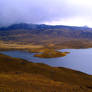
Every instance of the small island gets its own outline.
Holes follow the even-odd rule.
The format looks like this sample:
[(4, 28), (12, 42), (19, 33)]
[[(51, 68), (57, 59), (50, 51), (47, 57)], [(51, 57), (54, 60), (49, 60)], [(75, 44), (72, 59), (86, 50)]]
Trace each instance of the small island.
[(44, 58), (51, 58), (62, 57), (66, 56), (69, 52), (62, 52), (54, 50), (48, 50), (50, 49), (43, 51), (45, 52), (38, 53), (34, 55), (35, 57)]

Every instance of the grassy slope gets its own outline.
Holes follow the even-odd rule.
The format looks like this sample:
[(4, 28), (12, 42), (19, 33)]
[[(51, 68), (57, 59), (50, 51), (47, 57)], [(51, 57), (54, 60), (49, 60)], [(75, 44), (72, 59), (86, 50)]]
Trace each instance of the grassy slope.
[[(37, 50), (41, 48), (42, 48), (46, 47), (44, 48), (50, 47), (55, 49), (70, 48), (92, 48), (92, 29), (87, 29), (83, 28), (85, 29), (77, 28), (77, 30), (75, 26), (75, 28), (66, 27), (62, 28), (56, 28), (52, 29), (54, 28), (49, 29), (48, 27), (45, 29), (39, 29), (41, 28), (33, 29), (29, 29), (31, 30), (25, 29), (19, 29), (13, 30), (15, 29), (9, 30), (0, 30), (0, 48), (3, 49), (28, 49), (32, 50), (33, 48)], [(16, 29), (16, 26), (15, 27)]]
[(69, 69), (61, 68), (57, 68), (51, 67), (47, 65), (34, 63), (31, 63), (21, 59), (11, 58), (11, 57), (0, 54), (0, 91), (2, 92), (3, 89), (3, 92), (35, 92), (92, 92), (92, 76), (87, 75), (83, 73), (75, 71)]

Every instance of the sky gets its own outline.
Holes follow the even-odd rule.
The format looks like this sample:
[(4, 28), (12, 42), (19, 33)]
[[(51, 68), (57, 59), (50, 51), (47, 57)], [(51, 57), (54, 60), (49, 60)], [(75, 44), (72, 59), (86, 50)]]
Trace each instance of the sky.
[(86, 26), (84, 25), (91, 27), (92, 27), (92, 0), (0, 0), (0, 26), (7, 26), (13, 24), (20, 23), (24, 23), (41, 24), (58, 25), (62, 25), (79, 26)]

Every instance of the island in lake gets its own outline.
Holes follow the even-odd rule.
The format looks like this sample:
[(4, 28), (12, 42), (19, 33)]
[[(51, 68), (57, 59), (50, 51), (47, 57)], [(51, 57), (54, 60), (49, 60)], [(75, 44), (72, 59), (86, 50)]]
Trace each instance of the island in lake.
[(66, 56), (69, 52), (62, 52), (54, 50), (52, 50), (48, 49), (48, 51), (46, 48), (46, 50), (40, 53), (38, 53), (34, 55), (35, 57), (44, 58), (51, 58), (62, 57)]

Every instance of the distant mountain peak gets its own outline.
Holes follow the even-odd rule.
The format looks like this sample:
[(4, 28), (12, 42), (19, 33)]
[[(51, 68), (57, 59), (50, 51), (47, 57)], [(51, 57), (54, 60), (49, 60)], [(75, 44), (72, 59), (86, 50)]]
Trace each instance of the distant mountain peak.
[(85, 25), (85, 26), (82, 27), (72, 26), (59, 25), (51, 26), (53, 25), (40, 24), (32, 24), (24, 23), (20, 23), (18, 24), (14, 24), (7, 27), (1, 27), (0, 30), (9, 30), (22, 29), (30, 30), (34, 29), (38, 30), (45, 29), (59, 29), (66, 28), (64, 29), (68, 28), (71, 29), (75, 29), (80, 30), (80, 29), (84, 30), (85, 29), (89, 29), (89, 27)]

